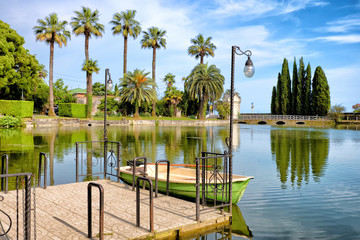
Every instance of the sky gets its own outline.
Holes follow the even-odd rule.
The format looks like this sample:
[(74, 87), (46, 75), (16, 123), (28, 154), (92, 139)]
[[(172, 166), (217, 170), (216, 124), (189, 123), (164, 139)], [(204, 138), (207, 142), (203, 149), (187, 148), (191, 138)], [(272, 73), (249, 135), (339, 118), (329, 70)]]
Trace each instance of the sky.
[[(167, 72), (175, 75), (176, 87), (183, 91), (183, 80), (200, 61), (187, 54), (187, 49), (191, 44), (190, 40), (201, 33), (205, 37), (212, 37), (212, 42), (216, 45), (215, 56), (205, 58), (204, 62), (218, 67), (225, 78), (224, 90), (230, 88), (231, 54), (231, 46), (239, 46), (242, 51), (249, 50), (253, 53), (251, 57), (255, 67), (255, 75), (251, 78), (246, 78), (243, 73), (243, 68), (247, 59), (244, 55), (235, 57), (235, 90), (242, 96), (241, 113), (250, 113), (252, 104), (254, 113), (269, 113), (273, 86), (277, 84), (277, 76), (280, 71), (284, 58), (288, 59), (291, 76), (295, 57), (299, 67), (299, 59), (303, 57), (305, 65), (310, 63), (313, 76), (316, 67), (321, 66), (325, 73), (330, 87), (331, 105), (342, 104), (347, 112), (352, 111), (352, 106), (360, 102), (360, 0), (201, 0), (64, 0), (60, 1), (48, 0), (0, 0), (0, 20), (7, 23), (25, 39), (25, 46), (48, 71), (50, 47), (44, 42), (36, 41), (33, 27), (38, 25), (37, 20), (42, 19), (52, 13), (57, 13), (59, 20), (71, 22), (71, 18), (75, 16), (74, 11), (80, 11), (83, 6), (99, 11), (99, 22), (106, 27), (102, 38), (91, 37), (89, 48), (90, 58), (99, 62), (100, 72), (93, 75), (93, 82), (105, 82), (105, 69), (109, 68), (113, 82), (118, 83), (123, 74), (123, 36), (112, 34), (110, 21), (115, 13), (128, 10), (136, 10), (136, 19), (140, 22), (143, 32), (154, 26), (166, 31), (166, 48), (157, 50), (156, 69), (156, 78), (159, 99), (163, 96), (166, 86), (163, 80)], [(86, 74), (81, 69), (85, 58), (84, 37), (72, 35), (66, 47), (55, 47), (54, 60), (54, 80), (62, 78), (69, 89), (86, 88)], [(144, 35), (140, 35), (137, 39), (129, 38), (128, 45), (128, 72), (136, 69), (145, 70), (151, 77), (152, 57), (152, 49), (141, 49), (140, 41)], [(69, 24), (68, 30), (72, 30)]]

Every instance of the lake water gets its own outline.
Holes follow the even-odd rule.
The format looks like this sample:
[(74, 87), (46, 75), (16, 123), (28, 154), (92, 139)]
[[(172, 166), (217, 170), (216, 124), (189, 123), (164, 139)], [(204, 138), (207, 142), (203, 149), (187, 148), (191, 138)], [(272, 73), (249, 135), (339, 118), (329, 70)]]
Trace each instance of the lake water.
[[(233, 239), (251, 238), (256, 239), (360, 239), (360, 132), (356, 127), (347, 129), (309, 128), (293, 128), (262, 125), (234, 125), (234, 154), (233, 161), (235, 174), (255, 176), (249, 184), (242, 199), (234, 209)], [(103, 135), (102, 128), (89, 127), (79, 128), (63, 128), (48, 128), (27, 130), (23, 129), (0, 129), (0, 154), (5, 153), (9, 154), (10, 164), (10, 173), (21, 172), (36, 172), (39, 152), (45, 152), (49, 158), (48, 184), (54, 185), (75, 182), (75, 141), (92, 141), (102, 139)], [(200, 156), (201, 151), (223, 152), (227, 148), (224, 140), (228, 135), (228, 126), (182, 127), (126, 126), (126, 127), (108, 127), (108, 140), (121, 142), (121, 154), (123, 162), (138, 156), (147, 156), (151, 162), (161, 159), (168, 159), (173, 163), (182, 163), (193, 164), (195, 157)], [(205, 239), (217, 239), (220, 234), (209, 234)]]

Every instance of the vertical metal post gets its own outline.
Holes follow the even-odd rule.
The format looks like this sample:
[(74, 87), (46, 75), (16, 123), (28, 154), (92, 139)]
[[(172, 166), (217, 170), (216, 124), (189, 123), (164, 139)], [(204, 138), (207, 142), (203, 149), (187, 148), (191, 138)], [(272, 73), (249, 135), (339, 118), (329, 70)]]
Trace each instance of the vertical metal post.
[(195, 161), (196, 163), (196, 220), (199, 224), (200, 222), (200, 190), (199, 184), (200, 182), (200, 168), (199, 163), (200, 159), (198, 158), (197, 157)]
[(232, 46), (232, 52), (231, 57), (232, 55), (231, 64), (231, 87), (230, 106), (230, 132), (229, 137), (230, 135), (229, 144), (229, 197), (230, 205), (229, 210), (232, 215), (232, 168), (232, 150), (233, 140), (232, 142), (233, 136), (233, 108), (234, 88), (234, 78), (235, 60), (235, 56), (236, 46)]
[(43, 160), (42, 156), (44, 156), (44, 189), (48, 188), (47, 187), (47, 157), (45, 153), (44, 152), (40, 152), (39, 157), (39, 161), (38, 178), (38, 187), (40, 186), (41, 180), (41, 176), (42, 164), (43, 166), (42, 162), (42, 158)]
[(78, 177), (79, 173), (78, 175), (79, 167), (79, 143), (77, 142), (75, 143), (76, 147), (76, 182), (80, 181), (79, 180), (79, 175)]
[(139, 177), (137, 178), (136, 187), (136, 226), (139, 227), (140, 225), (140, 181), (145, 181), (149, 183), (149, 197), (150, 205), (149, 203), (150, 211), (150, 232), (154, 232), (154, 221), (153, 202), (153, 188), (152, 181), (149, 179), (145, 177)]
[[(8, 174), (8, 156), (7, 154), (3, 154), (2, 157), (2, 165), (1, 174)], [(4, 178), (1, 178), (1, 190), (6, 192), (5, 193), (9, 192), (8, 191), (8, 177), (5, 177), (5, 188), (4, 185)]]
[(24, 227), (24, 239), (29, 240), (30, 240), (31, 236), (31, 174), (24, 176), (25, 180), (25, 206)]
[(157, 162), (156, 160), (155, 169), (155, 198), (157, 197), (158, 193), (158, 166), (160, 162), (166, 162), (167, 164), (167, 176), (166, 180), (167, 179), (166, 191), (167, 197), (169, 194), (169, 185), (170, 169), (170, 161), (168, 160), (158, 160)]
[(109, 70), (107, 67), (105, 70), (105, 92), (104, 107), (105, 105), (104, 112), (104, 179), (106, 179), (106, 175), (107, 157), (107, 121), (106, 123), (107, 119), (107, 83), (108, 79), (107, 78), (109, 74)]
[(118, 141), (117, 146), (117, 167), (118, 165), (117, 170), (117, 182), (120, 182), (120, 144)]

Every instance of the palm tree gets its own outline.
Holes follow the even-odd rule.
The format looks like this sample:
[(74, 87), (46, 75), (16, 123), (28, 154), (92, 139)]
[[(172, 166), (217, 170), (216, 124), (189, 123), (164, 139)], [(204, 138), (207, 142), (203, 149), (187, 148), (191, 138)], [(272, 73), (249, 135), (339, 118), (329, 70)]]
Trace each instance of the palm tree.
[(176, 89), (176, 87), (168, 87), (166, 91), (165, 90), (165, 95), (164, 99), (168, 102), (169, 102), (171, 107), (170, 106), (170, 110), (172, 106), (174, 110), (174, 115), (176, 114), (177, 110), (177, 106), (180, 102), (182, 100), (183, 92), (179, 90)]
[(124, 75), (126, 74), (127, 70), (127, 44), (128, 36), (130, 36), (134, 38), (135, 39), (140, 35), (141, 31), (140, 23), (134, 19), (136, 12), (136, 10), (127, 10), (126, 12), (122, 11), (121, 13), (115, 13), (113, 17), (113, 20), (109, 22), (115, 26), (112, 29), (114, 35), (118, 34), (122, 34), (124, 38), (124, 56), (123, 71)]
[(174, 75), (170, 73), (168, 73), (163, 80), (167, 85), (167, 88), (173, 87), (172, 86), (175, 82), (175, 75)]
[[(102, 32), (104, 32), (104, 25), (98, 23), (99, 19), (99, 13), (96, 9), (93, 13), (90, 8), (82, 7), (82, 11), (75, 11), (76, 16), (71, 18), (74, 20), (70, 23), (72, 26), (73, 32), (76, 36), (83, 35), (85, 36), (85, 62), (89, 61), (89, 40), (93, 34), (96, 37), (102, 37)], [(93, 87), (88, 85), (90, 81), (89, 78), (90, 75), (87, 71), (86, 75), (87, 87), (87, 104), (92, 106), (92, 99), (90, 99), (92, 95), (92, 91), (88, 91)]]
[(54, 46), (55, 41), (61, 48), (63, 44), (66, 46), (68, 40), (71, 39), (71, 33), (66, 29), (67, 21), (59, 21), (56, 13), (52, 13), (47, 18), (46, 16), (44, 20), (40, 19), (37, 21), (39, 25), (33, 28), (36, 36), (36, 40), (44, 41), (48, 44), (50, 44), (50, 49), (49, 72), (49, 116), (55, 116), (54, 107), (53, 81)]
[(211, 42), (212, 37), (208, 37), (205, 41), (202, 34), (200, 34), (195, 38), (190, 40), (193, 45), (188, 48), (188, 54), (196, 57), (194, 58), (196, 59), (200, 58), (200, 64), (204, 64), (203, 63), (204, 56), (210, 56), (214, 57), (214, 50), (216, 50), (216, 46), (212, 43)]
[(220, 74), (220, 70), (214, 65), (210, 65), (208, 68), (208, 64), (198, 64), (192, 71), (189, 76), (185, 80), (185, 89), (188, 93), (191, 99), (199, 99), (200, 101), (199, 114), (199, 118), (202, 119), (204, 118), (204, 111), (207, 103), (209, 99), (213, 101), (218, 100), (221, 96), (223, 92), (224, 76)]
[[(166, 40), (164, 37), (166, 33), (166, 31), (165, 30), (161, 30), (156, 27), (152, 27), (148, 29), (148, 32), (143, 31), (144, 36), (142, 40), (141, 41), (141, 47), (144, 48), (152, 48), (153, 50), (152, 71), (152, 78), (154, 82), (155, 83), (156, 83), (155, 73), (156, 57), (156, 49), (161, 47), (166, 48)], [(154, 101), (153, 104), (152, 116), (156, 116), (156, 104)], [(153, 88), (155, 92), (155, 86), (156, 86), (154, 83)]]
[(87, 77), (87, 118), (91, 118), (92, 108), (92, 75), (94, 72), (97, 73), (99, 72), (100, 68), (98, 67), (97, 60), (94, 61), (91, 59), (84, 62), (82, 70), (85, 71), (86, 71)]
[(143, 102), (151, 103), (156, 101), (156, 92), (154, 86), (156, 85), (153, 79), (146, 77), (150, 72), (144, 73), (144, 70), (135, 69), (133, 72), (128, 71), (125, 75), (121, 80), (119, 93), (120, 97), (120, 101), (130, 102), (131, 104), (135, 103), (135, 112), (134, 117), (139, 117), (139, 108)]

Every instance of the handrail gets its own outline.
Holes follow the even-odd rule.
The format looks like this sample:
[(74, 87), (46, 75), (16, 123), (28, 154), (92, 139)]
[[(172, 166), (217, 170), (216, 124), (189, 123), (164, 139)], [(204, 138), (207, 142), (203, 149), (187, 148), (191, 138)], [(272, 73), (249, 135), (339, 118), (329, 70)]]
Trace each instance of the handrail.
[(143, 175), (144, 177), (146, 172), (147, 166), (147, 158), (144, 156), (140, 157), (137, 157), (132, 160), (133, 166), (133, 176), (132, 187), (132, 191), (136, 190), (135, 189), (135, 174), (137, 169), (136, 168), (136, 161), (138, 160), (142, 160), (143, 158), (144, 162), (144, 172), (143, 172), (139, 170), (138, 171), (143, 173)]
[(167, 184), (166, 191), (167, 197), (169, 194), (169, 185), (170, 169), (170, 161), (168, 160), (158, 160), (157, 162), (156, 160), (155, 169), (155, 198), (157, 197), (158, 193), (158, 166), (160, 162), (166, 162), (167, 164)]
[(47, 157), (45, 153), (44, 152), (40, 152), (39, 157), (39, 161), (38, 178), (38, 187), (40, 187), (41, 179), (42, 162), (42, 156), (44, 156), (44, 189), (48, 188), (47, 187)]
[[(8, 174), (8, 166), (9, 158), (7, 154), (3, 154), (2, 157), (2, 165), (1, 174)], [(1, 178), (1, 191), (5, 191), (6, 194), (8, 191), (8, 179), (6, 176), (5, 181), (5, 189), (4, 186), (4, 178)], [(5, 163), (6, 161), (6, 165)]]
[(102, 185), (97, 183), (91, 182), (88, 185), (88, 197), (87, 195), (88, 201), (88, 238), (92, 238), (92, 194), (91, 187), (96, 187), (99, 189), (100, 197), (100, 204), (99, 223), (99, 239), (102, 240), (104, 239), (104, 189)]
[(139, 227), (140, 227), (140, 181), (147, 181), (149, 184), (149, 197), (150, 205), (149, 203), (150, 209), (150, 232), (154, 232), (154, 223), (153, 204), (153, 190), (152, 181), (149, 179), (145, 177), (138, 177), (136, 183), (136, 226)]

